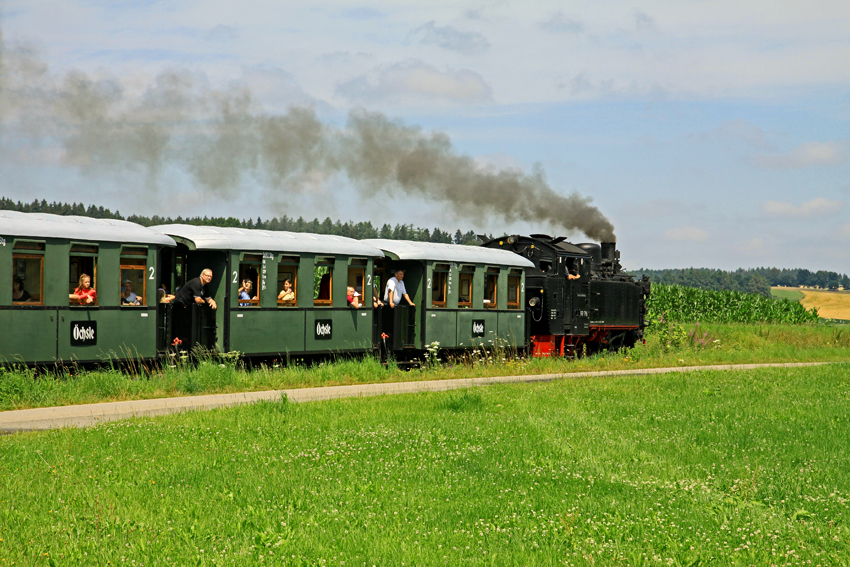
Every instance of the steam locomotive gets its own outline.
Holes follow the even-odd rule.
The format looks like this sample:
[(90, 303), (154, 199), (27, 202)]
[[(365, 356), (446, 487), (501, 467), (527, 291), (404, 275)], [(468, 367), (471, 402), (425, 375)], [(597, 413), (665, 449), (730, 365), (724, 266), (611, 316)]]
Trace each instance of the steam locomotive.
[(527, 289), (526, 306), (529, 322), (529, 340), (533, 356), (569, 356), (598, 353), (601, 349), (614, 350), (633, 347), (642, 338), (646, 323), (646, 301), (650, 293), (650, 283), (646, 275), (639, 281), (623, 271), (619, 262), (620, 254), (614, 242), (571, 244), (563, 237), (552, 237), (541, 233), (528, 236), (512, 235), (484, 242), (484, 246), (509, 250), (530, 260), (535, 266), (526, 272)]
[[(11, 292), (0, 293), (0, 363), (49, 364), (128, 358), (154, 359), (170, 351), (200, 348), (222, 352), (238, 351), (247, 357), (306, 357), (348, 353), (376, 353), (399, 360), (416, 358), (436, 343), (441, 351), (459, 351), (501, 344), (539, 356), (570, 356), (632, 346), (643, 337), (649, 282), (622, 273), (614, 243), (571, 245), (561, 237), (511, 235), (473, 246), (373, 239), (360, 241), (336, 236), (173, 224), (147, 228), (124, 221), (0, 211), (0, 274), (7, 273)], [(214, 272), (206, 290), (219, 307), (214, 310), (205, 304), (181, 306), (167, 303), (167, 292), (184, 285), (206, 268)], [(391, 308), (378, 306), (388, 279), (399, 270), (405, 270), (404, 282), (414, 305)], [(74, 291), (86, 277), (97, 294), (83, 303)], [(240, 298), (245, 280), (252, 282), (250, 298)]]

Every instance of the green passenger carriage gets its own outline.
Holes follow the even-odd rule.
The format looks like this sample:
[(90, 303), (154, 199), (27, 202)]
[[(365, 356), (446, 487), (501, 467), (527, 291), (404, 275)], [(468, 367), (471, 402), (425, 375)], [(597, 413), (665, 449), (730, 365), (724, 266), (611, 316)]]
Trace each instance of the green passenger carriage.
[[(280, 357), (326, 353), (349, 353), (370, 351), (374, 348), (375, 322), (371, 300), (356, 309), (347, 303), (347, 288), (351, 285), (363, 298), (371, 287), (374, 259), (384, 256), (380, 249), (363, 242), (339, 236), (174, 224), (151, 227), (151, 230), (173, 238), (178, 244), (163, 254), (163, 269), (171, 275), (170, 289), (176, 289), (208, 268), (213, 271), (213, 279), (206, 287), (219, 306), (214, 312), (205, 306), (180, 307), (176, 305), (166, 309), (165, 322), (171, 342), (178, 340), (181, 348), (190, 348), (196, 345), (225, 352), (237, 351), (247, 356)], [(251, 281), (251, 289), (246, 298), (240, 298), (240, 289), (245, 280)], [(283, 293), (285, 280), (290, 281), (294, 297), (288, 299)], [(180, 325), (182, 319), (191, 320), (191, 324)]]
[(397, 269), (405, 270), (404, 283), (415, 306), (398, 309), (383, 308), (382, 326), (387, 349), (402, 357), (405, 351), (418, 354), (435, 341), (441, 349), (468, 349), (480, 345), (488, 347), (498, 344), (523, 349), (528, 345), (527, 323), (524, 302), (526, 269), (535, 266), (529, 260), (509, 251), (473, 246), (377, 239), (361, 241), (382, 250), (386, 258), (378, 262), (375, 275), (383, 300), (386, 283)]
[[(154, 358), (157, 353), (157, 287), (159, 250), (176, 244), (171, 238), (126, 221), (67, 216), (0, 211), (0, 271), (5, 286), (12, 285), (14, 293), (0, 293), (0, 362), (35, 364), (45, 363), (94, 362), (110, 358)], [(90, 304), (71, 298), (83, 274), (88, 275), (97, 295)], [(135, 295), (132, 304), (122, 299), (122, 293), (128, 286)], [(20, 289), (27, 292), (16, 299)]]

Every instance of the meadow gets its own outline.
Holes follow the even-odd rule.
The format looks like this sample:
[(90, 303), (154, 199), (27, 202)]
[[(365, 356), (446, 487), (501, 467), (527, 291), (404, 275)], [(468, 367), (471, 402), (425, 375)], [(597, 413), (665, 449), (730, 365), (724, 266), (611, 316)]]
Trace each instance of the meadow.
[(787, 299), (791, 301), (800, 301), (804, 296), (803, 292), (797, 288), (777, 287), (771, 287), (771, 297), (778, 299)]
[(850, 483), (848, 421), (850, 413), (850, 364), (822, 367), (569, 380), (550, 383), (503, 385), (460, 391), (295, 404), (283, 400), (221, 410), (111, 423), (83, 430), (60, 430), (0, 437), (0, 558), (3, 565), (472, 565), (850, 565)]
[(639, 344), (633, 349), (617, 353), (604, 353), (573, 360), (522, 357), (509, 349), (479, 350), (456, 357), (445, 357), (436, 364), (424, 364), (420, 369), (404, 370), (393, 364), (384, 365), (374, 358), (331, 360), (316, 364), (301, 363), (296, 360), (287, 365), (275, 363), (247, 368), (234, 355), (208, 355), (193, 365), (186, 361), (145, 370), (136, 364), (127, 373), (116, 363), (97, 369), (85, 369), (72, 366), (53, 373), (17, 367), (0, 367), (0, 410), (217, 393), (226, 393), (338, 385), (532, 374), (552, 374), (603, 370), (770, 362), (850, 361), (850, 329), (846, 326), (769, 324), (676, 323), (655, 320), (648, 330), (646, 344)]

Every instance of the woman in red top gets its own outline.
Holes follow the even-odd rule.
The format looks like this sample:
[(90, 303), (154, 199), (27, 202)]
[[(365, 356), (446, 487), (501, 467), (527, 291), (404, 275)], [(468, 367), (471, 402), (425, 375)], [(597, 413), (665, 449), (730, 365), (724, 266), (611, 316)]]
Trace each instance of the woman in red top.
[(91, 277), (86, 274), (82, 274), (79, 279), (79, 286), (74, 291), (74, 293), (69, 295), (69, 300), (76, 300), (83, 305), (91, 305), (95, 303), (97, 298), (97, 293), (91, 286)]

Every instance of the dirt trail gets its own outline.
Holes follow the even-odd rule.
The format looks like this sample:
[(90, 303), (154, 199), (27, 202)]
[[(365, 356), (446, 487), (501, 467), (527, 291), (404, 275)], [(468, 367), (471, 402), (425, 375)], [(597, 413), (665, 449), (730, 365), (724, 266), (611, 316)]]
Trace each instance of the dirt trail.
[(818, 290), (800, 289), (804, 296), (800, 303), (808, 309), (816, 306), (820, 317), (846, 320), (850, 320), (850, 292), (822, 291)]

